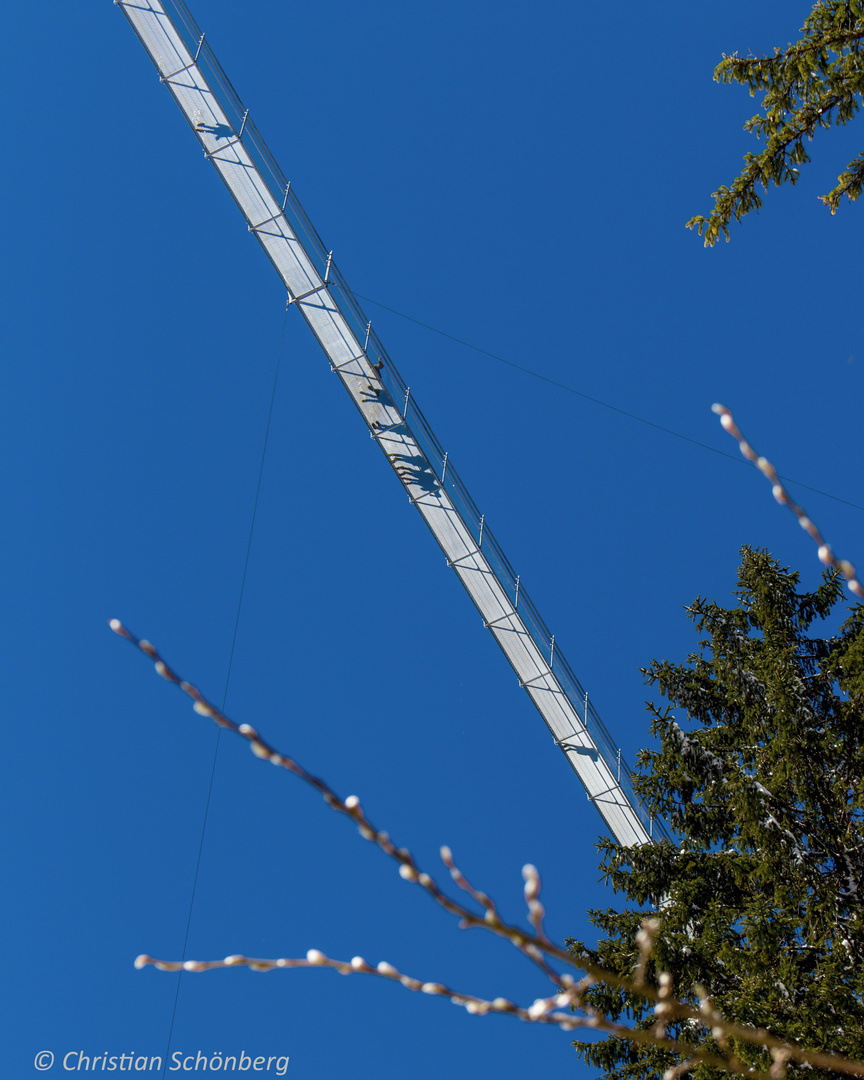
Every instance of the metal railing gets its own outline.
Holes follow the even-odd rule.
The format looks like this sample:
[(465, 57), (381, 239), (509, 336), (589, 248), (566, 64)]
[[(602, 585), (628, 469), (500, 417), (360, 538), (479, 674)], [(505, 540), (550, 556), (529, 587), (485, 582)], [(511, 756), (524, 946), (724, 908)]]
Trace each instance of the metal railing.
[(384, 361), (379, 376), (394, 403), (402, 403), (405, 422), (436, 476), (508, 596), (536, 646), (549, 660), (550, 668), (576, 712), (581, 717), (598, 750), (651, 838), (669, 838), (665, 824), (645, 810), (631, 782), (634, 774), (536, 608), (453, 465), (361, 307), (291, 187), (183, 0), (162, 0), (176, 10), (175, 26), (205, 77), (247, 151), (322, 279), (326, 278), (331, 294), (371, 362)]

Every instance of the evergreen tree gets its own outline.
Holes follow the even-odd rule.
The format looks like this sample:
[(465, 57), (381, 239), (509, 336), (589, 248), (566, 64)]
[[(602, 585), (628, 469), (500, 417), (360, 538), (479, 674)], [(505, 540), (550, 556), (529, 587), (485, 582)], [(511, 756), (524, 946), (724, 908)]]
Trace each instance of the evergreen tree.
[[(654, 661), (644, 674), (671, 704), (649, 707), (660, 750), (641, 754), (637, 789), (654, 813), (667, 819), (678, 839), (635, 849), (602, 840), (603, 875), (638, 908), (589, 912), (606, 937), (593, 951), (574, 941), (567, 944), (624, 977), (632, 978), (638, 953), (634, 940), (643, 920), (659, 909), (660, 931), (646, 977), (655, 987), (660, 970), (672, 974), (675, 994), (698, 1007), (695, 987), (701, 983), (726, 1019), (767, 1029), (799, 1045), (864, 1058), (864, 681), (864, 607), (858, 606), (836, 635), (824, 638), (807, 636), (812, 623), (827, 616), (841, 599), (842, 579), (828, 571), (815, 593), (797, 592), (798, 575), (781, 568), (766, 552), (743, 548), (736, 607), (728, 610), (699, 597), (687, 610), (703, 639), (684, 665)], [(669, 1050), (606, 1037), (603, 1041), (574, 1043), (583, 1059), (611, 1078), (657, 1078), (682, 1059)], [(613, 988), (598, 986), (589, 991), (590, 1004), (613, 1020), (625, 1016), (647, 1029), (657, 1021), (649, 1002)], [(709, 1031), (690, 1021), (671, 1021), (668, 1037), (718, 1050)], [(768, 1070), (772, 1061), (766, 1051), (735, 1043), (731, 1049), (751, 1067)], [(698, 1079), (714, 1074), (706, 1065), (692, 1070)]]
[[(847, 123), (858, 111), (864, 86), (864, 0), (818, 0), (801, 29), (801, 38), (783, 50), (775, 48), (773, 57), (725, 56), (714, 72), (716, 81), (747, 84), (752, 96), (763, 90), (762, 111), (744, 125), (746, 130), (767, 141), (761, 154), (746, 153), (744, 169), (730, 187), (722, 186), (712, 195), (716, 205), (709, 217), (695, 216), (686, 225), (705, 235), (705, 246), (713, 246), (722, 231), (728, 241), (728, 225), (762, 204), (756, 185), (768, 190), (770, 183), (798, 182), (798, 165), (810, 160), (804, 146), (804, 139), (811, 140), (819, 129)], [(820, 199), (835, 213), (843, 195), (856, 201), (864, 186), (864, 153), (855, 158), (838, 178), (838, 185)]]

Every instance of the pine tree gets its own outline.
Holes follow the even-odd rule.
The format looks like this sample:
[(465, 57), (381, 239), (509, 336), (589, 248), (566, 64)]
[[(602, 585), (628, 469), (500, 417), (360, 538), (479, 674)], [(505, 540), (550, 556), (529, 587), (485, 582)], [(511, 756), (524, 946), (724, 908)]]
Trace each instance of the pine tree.
[[(773, 57), (725, 56), (713, 73), (716, 81), (740, 83), (749, 86), (751, 97), (763, 90), (762, 111), (744, 125), (745, 129), (765, 139), (765, 149), (759, 154), (746, 153), (744, 169), (730, 187), (722, 186), (714, 193), (715, 207), (709, 217), (695, 216), (686, 225), (705, 237), (705, 246), (713, 246), (722, 232), (729, 241), (729, 224), (763, 205), (756, 185), (768, 190), (770, 184), (796, 183), (800, 175), (797, 166), (810, 160), (803, 139), (811, 140), (819, 129), (847, 123), (859, 111), (864, 82), (864, 0), (818, 0), (801, 29), (802, 38), (785, 49), (775, 48)], [(858, 155), (838, 177), (838, 184), (821, 200), (835, 213), (843, 195), (855, 201), (864, 189), (864, 154)]]
[[(816, 592), (798, 593), (798, 575), (781, 568), (766, 552), (743, 548), (737, 591), (739, 606), (728, 610), (699, 597), (687, 610), (703, 639), (684, 665), (655, 661), (643, 672), (670, 704), (648, 706), (661, 749), (641, 754), (638, 789), (653, 812), (667, 819), (678, 839), (636, 849), (601, 841), (603, 875), (637, 908), (591, 912), (592, 921), (607, 935), (593, 951), (574, 941), (568, 944), (623, 976), (632, 977), (637, 957), (635, 938), (642, 921), (659, 909), (661, 924), (647, 979), (656, 987), (659, 970), (671, 973), (676, 994), (698, 1006), (695, 988), (701, 983), (726, 1019), (765, 1028), (803, 1046), (864, 1058), (864, 659), (864, 607), (858, 605), (836, 636), (808, 637), (811, 624), (827, 617), (841, 599), (842, 579), (828, 571)], [(574, 1043), (583, 1059), (611, 1079), (659, 1077), (683, 1059), (669, 1050), (606, 1037), (603, 1041)], [(600, 985), (590, 990), (591, 1005), (613, 1019), (627, 1016), (646, 1029), (657, 1020), (648, 1002)], [(687, 1020), (669, 1024), (668, 1037), (717, 1049), (709, 1031)], [(767, 1071), (772, 1062), (767, 1052), (740, 1044), (731, 1048), (747, 1065)], [(692, 1071), (698, 1079), (714, 1073), (704, 1064)]]

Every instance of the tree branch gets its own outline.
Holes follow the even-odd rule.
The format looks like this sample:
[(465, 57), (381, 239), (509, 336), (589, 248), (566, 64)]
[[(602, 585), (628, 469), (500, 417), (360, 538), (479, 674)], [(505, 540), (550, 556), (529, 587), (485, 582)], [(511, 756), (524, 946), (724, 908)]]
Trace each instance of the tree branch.
[[(289, 771), (317, 790), (330, 808), (353, 820), (363, 838), (372, 841), (398, 864), (401, 878), (421, 886), (445, 911), (460, 918), (460, 927), (482, 927), (509, 941), (541, 969), (559, 989), (555, 995), (538, 999), (527, 1009), (504, 998), (485, 999), (403, 974), (385, 960), (373, 968), (360, 956), (348, 961), (330, 959), (317, 949), (309, 949), (305, 958), (253, 959), (238, 954), (214, 961), (176, 961), (157, 959), (143, 953), (135, 961), (136, 969), (151, 966), (164, 971), (202, 972), (219, 968), (245, 966), (256, 972), (305, 967), (326, 967), (344, 974), (368, 974), (397, 981), (408, 990), (446, 997), (475, 1015), (495, 1013), (514, 1016), (526, 1022), (551, 1024), (566, 1032), (582, 1026), (599, 1030), (634, 1044), (659, 1046), (682, 1056), (681, 1065), (673, 1067), (671, 1080), (697, 1063), (756, 1080), (779, 1080), (788, 1060), (864, 1078), (864, 1064), (835, 1055), (799, 1048), (761, 1029), (743, 1027), (727, 1021), (711, 1004), (706, 993), (697, 986), (698, 1010), (671, 994), (671, 976), (658, 972), (658, 989), (648, 985), (644, 975), (659, 931), (657, 920), (646, 920), (638, 941), (642, 963), (631, 981), (595, 964), (583, 954), (574, 955), (552, 944), (543, 932), (539, 874), (533, 866), (524, 867), (525, 893), (533, 934), (503, 922), (493, 899), (470, 884), (455, 863), (448, 847), (440, 853), (455, 882), (485, 910), (482, 917), (444, 894), (431, 877), (420, 869), (409, 850), (395, 847), (388, 834), (373, 827), (355, 795), (341, 800), (323, 780), (313, 776), (287, 755), (277, 752), (248, 724), (237, 725), (169, 667), (151, 643), (132, 634), (117, 619), (111, 619), (110, 628), (154, 662), (157, 673), (192, 699), (194, 711), (246, 739), (254, 755)], [(617, 1023), (583, 1003), (585, 991), (597, 982), (631, 993), (654, 1005), (655, 1023), (647, 1029)], [(674, 1020), (694, 1021), (707, 1028), (726, 1056), (667, 1037), (666, 1026)], [(727, 1037), (770, 1050), (775, 1062), (769, 1073), (754, 1071), (722, 1045)], [(555, 972), (547, 957), (587, 972), (579, 983), (569, 972)]]
[(793, 501), (780, 481), (775, 468), (766, 458), (757, 455), (738, 428), (729, 409), (721, 404), (714, 404), (711, 411), (720, 416), (721, 425), (737, 442), (743, 456), (754, 464), (772, 483), (772, 493), (777, 502), (788, 507), (797, 517), (800, 525), (818, 547), (818, 557), (822, 563), (839, 571), (847, 580), (849, 590), (860, 599), (864, 599), (864, 587), (857, 578), (857, 573), (853, 564), (847, 560), (838, 560), (834, 555), (829, 545), (824, 541), (818, 528), (802, 509)]

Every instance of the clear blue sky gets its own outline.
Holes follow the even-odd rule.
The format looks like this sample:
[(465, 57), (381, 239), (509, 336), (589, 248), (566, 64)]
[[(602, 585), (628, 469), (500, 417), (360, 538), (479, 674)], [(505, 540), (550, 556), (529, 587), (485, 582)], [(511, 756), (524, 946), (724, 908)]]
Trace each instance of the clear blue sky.
[[(217, 731), (106, 628), (112, 615), (153, 641), (183, 674), (222, 700), (284, 307), (282, 288), (117, 7), (102, 3), (16, 6), (7, 16), (4, 305), (0, 437), (3, 441), (5, 824), (4, 1076), (30, 1077), (37, 1051), (67, 1052), (165, 1055), (177, 977), (131, 966), (140, 951), (174, 959), (182, 948)], [(781, 190), (714, 251), (682, 227), (755, 146), (741, 129), (756, 103), (710, 78), (723, 51), (766, 51), (795, 37), (809, 4), (641, 5), (487, 3), (275, 5), (264, 0), (196, 0), (191, 10), (355, 292), (599, 399), (726, 452), (737, 452), (709, 410), (721, 400), (782, 473), (862, 505), (860, 260), (864, 206), (845, 206), (833, 219), (817, 200), (860, 146), (861, 126), (818, 140), (797, 189)], [(301, 321), (290, 311), (227, 701), (228, 715), (253, 725), (344, 794), (358, 793), (371, 817), (434, 871), (441, 842), (513, 920), (523, 917), (520, 869), (529, 860), (541, 868), (552, 936), (592, 938), (584, 911), (617, 902), (598, 882), (595, 842), (602, 824)], [(696, 640), (681, 608), (699, 593), (730, 601), (740, 544), (765, 545), (813, 586), (820, 573), (811, 544), (753, 469), (620, 415), (439, 337), (370, 303), (367, 312), (567, 657), (629, 758), (648, 740), (641, 667), (655, 657), (683, 659)], [(187, 955), (362, 956), (475, 993), (530, 1002), (547, 988), (521, 958), (476, 931), (463, 933), (312, 794), (226, 736), (219, 745)], [(584, 1073), (563, 1034), (462, 1010), (372, 979), (321, 972), (224, 972), (182, 976), (170, 1051), (290, 1054), (289, 1077), (562, 1077)], [(792, 487), (841, 555), (863, 560), (862, 510)]]

